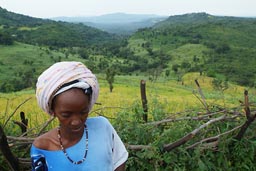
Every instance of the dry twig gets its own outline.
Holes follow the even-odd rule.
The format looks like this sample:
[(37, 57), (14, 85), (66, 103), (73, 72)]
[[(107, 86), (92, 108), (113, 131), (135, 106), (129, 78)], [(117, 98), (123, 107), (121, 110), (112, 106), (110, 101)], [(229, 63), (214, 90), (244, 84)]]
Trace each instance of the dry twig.
[(25, 103), (31, 99), (33, 97), (31, 97), (27, 99), (17, 106), (10, 116), (9, 116), (3, 126), (3, 130), (9, 121), (20, 107)]
[(194, 143), (194, 144), (187, 147), (185, 148), (187, 149), (191, 149), (205, 142), (209, 142), (210, 140), (210, 142), (218, 140), (220, 137), (233, 132), (242, 127), (242, 125), (240, 125), (230, 130), (220, 134), (216, 136), (211, 137), (201, 140), (198, 142)]
[(197, 128), (182, 138), (173, 143), (167, 144), (163, 146), (163, 150), (166, 151), (170, 151), (175, 148), (179, 146), (184, 144), (191, 139), (202, 129), (208, 126), (213, 123), (223, 120), (226, 118), (226, 115), (223, 115), (217, 118), (212, 119), (207, 122), (199, 127), (200, 128)]

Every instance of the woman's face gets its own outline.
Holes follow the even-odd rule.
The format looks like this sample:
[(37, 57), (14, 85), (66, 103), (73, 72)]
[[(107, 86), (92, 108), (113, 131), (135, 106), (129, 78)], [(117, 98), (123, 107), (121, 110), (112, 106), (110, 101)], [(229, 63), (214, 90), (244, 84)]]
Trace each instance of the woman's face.
[(89, 99), (88, 95), (86, 95), (82, 89), (74, 88), (71, 89), (66, 91), (56, 96), (53, 101), (53, 109), (54, 115), (58, 118), (62, 128), (71, 133), (76, 133), (81, 131), (84, 130), (84, 124), (88, 116), (89, 110)]

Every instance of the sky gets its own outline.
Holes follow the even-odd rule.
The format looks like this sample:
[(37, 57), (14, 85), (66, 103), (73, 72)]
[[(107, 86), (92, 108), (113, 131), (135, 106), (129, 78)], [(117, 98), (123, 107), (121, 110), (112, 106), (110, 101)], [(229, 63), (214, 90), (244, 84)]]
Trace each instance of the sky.
[(120, 12), (130, 14), (154, 14), (167, 16), (178, 15), (189, 13), (198, 12), (205, 12), (212, 15), (233, 16), (248, 17), (256, 17), (256, 0), (0, 0), (0, 7), (7, 9), (9, 11), (34, 17), (43, 18), (49, 18), (63, 16), (73, 17), (74, 16), (97, 16), (107, 14)]

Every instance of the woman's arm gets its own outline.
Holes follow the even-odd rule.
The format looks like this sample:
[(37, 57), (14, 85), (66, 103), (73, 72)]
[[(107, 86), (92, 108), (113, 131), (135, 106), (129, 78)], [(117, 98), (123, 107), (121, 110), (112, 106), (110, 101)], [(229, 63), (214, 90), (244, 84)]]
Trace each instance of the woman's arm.
[(125, 171), (125, 163), (122, 164), (118, 167), (114, 170), (116, 171)]

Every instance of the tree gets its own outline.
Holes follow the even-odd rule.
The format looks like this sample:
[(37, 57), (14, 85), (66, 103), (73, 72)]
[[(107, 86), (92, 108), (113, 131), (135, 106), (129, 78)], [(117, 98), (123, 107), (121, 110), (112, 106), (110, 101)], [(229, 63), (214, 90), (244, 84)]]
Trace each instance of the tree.
[(215, 90), (219, 90), (223, 91), (227, 89), (228, 89), (229, 85), (228, 87), (228, 81), (226, 80), (224, 81), (220, 79), (216, 78), (214, 78), (212, 82), (212, 84)]
[(12, 45), (14, 41), (12, 37), (12, 36), (7, 33), (1, 33), (0, 31), (0, 44), (7, 45)]
[(86, 48), (81, 48), (78, 50), (78, 54), (82, 57), (80, 58), (87, 59), (89, 58), (89, 54)]
[(178, 64), (174, 64), (172, 67), (172, 69), (175, 73), (176, 74), (177, 74), (180, 66)]
[(106, 79), (109, 84), (110, 92), (112, 92), (114, 87), (113, 88), (114, 78), (116, 74), (116, 72), (113, 68), (112, 70), (110, 67), (106, 69)]
[(170, 70), (168, 69), (166, 70), (165, 71), (165, 76), (168, 77), (170, 76)]
[(148, 71), (150, 75), (149, 78), (149, 80), (153, 82), (157, 81), (158, 78), (161, 74), (163, 70), (162, 66), (159, 66), (159, 67), (151, 69)]

